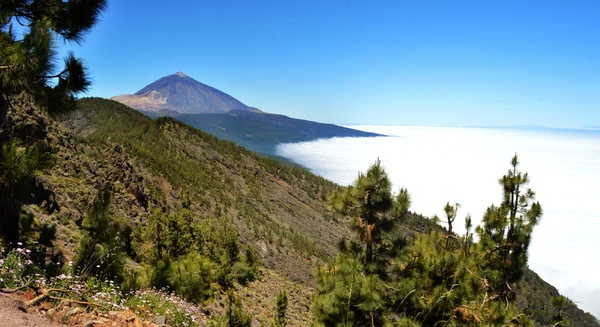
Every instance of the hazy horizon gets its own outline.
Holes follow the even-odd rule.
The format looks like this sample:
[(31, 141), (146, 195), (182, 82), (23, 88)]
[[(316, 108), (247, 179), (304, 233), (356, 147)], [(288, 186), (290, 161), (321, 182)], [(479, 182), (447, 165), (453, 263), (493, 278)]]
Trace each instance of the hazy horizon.
[(443, 217), (443, 207), (446, 202), (461, 204), (456, 231), (464, 232), (463, 222), (467, 212), (472, 215), (474, 224), (480, 223), (485, 209), (492, 204), (499, 204), (502, 195), (498, 180), (508, 170), (511, 157), (517, 151), (521, 165), (520, 170), (529, 173), (531, 190), (535, 191), (544, 211), (544, 216), (535, 230), (530, 248), (529, 266), (562, 293), (572, 299), (583, 309), (600, 318), (600, 304), (596, 301), (600, 296), (600, 281), (595, 277), (600, 268), (600, 253), (596, 252), (600, 244), (595, 232), (600, 221), (595, 205), (600, 189), (600, 131), (585, 132), (564, 130), (550, 130), (442, 127), (422, 126), (370, 126), (352, 126), (364, 130), (393, 136), (370, 138), (337, 138), (278, 145), (278, 154), (288, 158), (337, 183), (346, 185), (355, 181), (358, 171), (364, 171), (379, 157), (389, 174), (395, 192), (401, 187), (407, 187), (413, 198), (412, 210), (430, 217), (434, 214)]

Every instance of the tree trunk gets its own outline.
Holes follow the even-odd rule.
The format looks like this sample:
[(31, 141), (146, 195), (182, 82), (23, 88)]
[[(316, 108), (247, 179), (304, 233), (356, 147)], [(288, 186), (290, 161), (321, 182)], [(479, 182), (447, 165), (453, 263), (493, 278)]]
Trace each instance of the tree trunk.
[(12, 193), (9, 187), (2, 182), (0, 185), (0, 234), (4, 240), (6, 246), (10, 249), (16, 246), (19, 239), (19, 220), (18, 213), (14, 204)]
[[(14, 198), (11, 186), (5, 181), (0, 180), (0, 235), (4, 240), (9, 249), (15, 246), (19, 239), (19, 222), (18, 211), (14, 202)], [(10, 134), (8, 122), (9, 102), (5, 94), (0, 91), (0, 148), (3, 146), (8, 144), (10, 140)], [(0, 150), (0, 163), (5, 161)]]
[(366, 263), (368, 264), (372, 263), (373, 259), (373, 245), (368, 243), (367, 242), (366, 253)]
[[(8, 100), (5, 95), (0, 90), (0, 145), (5, 144), (8, 140), (9, 135), (8, 116), (9, 104)], [(0, 159), (1, 161), (1, 156)]]

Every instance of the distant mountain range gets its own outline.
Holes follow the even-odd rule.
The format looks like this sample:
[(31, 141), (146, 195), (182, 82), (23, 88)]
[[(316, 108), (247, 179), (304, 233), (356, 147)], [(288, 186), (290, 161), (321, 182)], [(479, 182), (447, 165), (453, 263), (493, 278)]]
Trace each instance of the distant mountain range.
[(261, 112), (257, 108), (249, 107), (231, 96), (221, 91), (197, 81), (181, 72), (175, 74), (163, 77), (141, 89), (133, 95), (127, 94), (117, 96), (110, 98), (135, 109), (146, 112), (159, 113), (166, 115), (174, 114), (221, 113), (233, 110), (256, 112)]
[(132, 95), (122, 95), (111, 98), (152, 117), (170, 116), (196, 128), (214, 135), (220, 138), (232, 141), (250, 150), (271, 155), (275, 155), (276, 144), (316, 140), (320, 138), (343, 137), (371, 137), (383, 135), (351, 129), (331, 124), (326, 124), (303, 120), (275, 114), (265, 113), (253, 107), (248, 106), (231, 96), (221, 91), (197, 81), (181, 72), (161, 78)]

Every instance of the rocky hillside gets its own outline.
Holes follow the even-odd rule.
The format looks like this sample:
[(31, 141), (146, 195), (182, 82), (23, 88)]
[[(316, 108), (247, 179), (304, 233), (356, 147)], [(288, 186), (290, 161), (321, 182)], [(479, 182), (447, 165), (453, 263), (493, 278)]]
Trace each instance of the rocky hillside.
[[(138, 199), (148, 213), (154, 206), (180, 202), (184, 193), (191, 198), (193, 212), (224, 219), (232, 219), (243, 240), (256, 246), (268, 267), (284, 272), (294, 280), (309, 283), (312, 270), (311, 261), (327, 258), (334, 254), (336, 241), (346, 232), (345, 226), (332, 220), (325, 206), (325, 201), (330, 191), (336, 187), (333, 183), (313, 175), (301, 168), (284, 166), (274, 160), (262, 158), (228, 141), (224, 141), (168, 118), (152, 120), (116, 102), (102, 99), (82, 99), (79, 110), (61, 119), (65, 126), (86, 145), (100, 150), (99, 155), (105, 161), (110, 161), (121, 179), (115, 179), (109, 170), (106, 175), (112, 183), (123, 184), (123, 188), (129, 196)], [(140, 194), (128, 186), (129, 179), (148, 182), (144, 190), (154, 190), (153, 194)], [(128, 177), (117, 163), (124, 162), (143, 177)], [(281, 251), (282, 245), (287, 245), (295, 251)], [(100, 171), (105, 165), (101, 163), (99, 169), (92, 168), (88, 171)], [(73, 160), (78, 163), (86, 160)]]
[[(532, 271), (527, 269), (522, 280), (517, 286), (517, 298), (516, 302), (519, 307), (524, 308), (534, 318), (538, 326), (553, 326), (552, 315), (553, 309), (551, 303), (552, 299), (560, 295), (556, 288), (542, 279), (539, 275)], [(565, 310), (565, 315), (570, 322), (571, 326), (594, 327), (600, 326), (599, 322), (592, 314), (585, 312), (577, 307), (576, 303), (569, 300)]]
[[(301, 168), (285, 166), (274, 160), (262, 158), (230, 142), (221, 140), (170, 118), (151, 119), (115, 101), (100, 99), (84, 99), (79, 102), (79, 109), (55, 120), (39, 114), (25, 100), (17, 101), (11, 114), (13, 133), (23, 140), (30, 138), (44, 139), (44, 149), (52, 155), (53, 165), (41, 173), (31, 190), (32, 198), (26, 210), (38, 217), (41, 223), (48, 222), (57, 225), (57, 244), (66, 262), (74, 257), (76, 246), (82, 238), (82, 223), (98, 190), (109, 185), (113, 194), (110, 209), (111, 215), (128, 219), (133, 227), (146, 225), (156, 210), (178, 212), (188, 205), (202, 224), (217, 221), (217, 226), (233, 226), (242, 244), (254, 247), (262, 263), (263, 277), (246, 285), (236, 285), (237, 292), (253, 316), (255, 325), (270, 321), (277, 291), (286, 289), (290, 297), (288, 317), (291, 326), (308, 326), (311, 318), (310, 310), (314, 284), (313, 271), (315, 266), (337, 254), (336, 245), (341, 238), (351, 234), (346, 222), (327, 211), (326, 198), (338, 186)], [(519, 286), (519, 306), (532, 315), (540, 326), (546, 326), (553, 312), (548, 300), (559, 293), (531, 271)], [(569, 320), (576, 326), (598, 326), (592, 317), (571, 304), (566, 313)], [(406, 236), (432, 227), (432, 222), (414, 213), (402, 228)], [(217, 296), (208, 307), (211, 312), (221, 312), (223, 308), (221, 297)]]
[(111, 99), (113, 99), (138, 110), (153, 113), (161, 113), (165, 114), (174, 113), (185, 113), (189, 114), (200, 113), (221, 113), (233, 110), (260, 112), (260, 110), (246, 105), (229, 95), (221, 91), (197, 81), (181, 72), (177, 72), (176, 74), (165, 76), (146, 86), (133, 95), (127, 94), (116, 96)]
[[(301, 168), (286, 166), (275, 160), (260, 157), (228, 141), (224, 141), (168, 118), (153, 120), (115, 101), (100, 99), (84, 99), (79, 102), (80, 109), (60, 118), (60, 123), (41, 114), (24, 100), (15, 105), (16, 111), (11, 114), (14, 133), (24, 140), (31, 136), (44, 139), (44, 149), (52, 155), (53, 164), (39, 175), (32, 191), (35, 195), (27, 209), (42, 223), (57, 224), (57, 245), (65, 262), (73, 260), (79, 241), (83, 238), (82, 223), (99, 189), (108, 186), (112, 189), (111, 216), (128, 218), (134, 227), (146, 225), (151, 214), (158, 209), (179, 212), (184, 201), (191, 203), (191, 209), (197, 216), (229, 223), (236, 228), (241, 243), (255, 248), (263, 267), (264, 278), (243, 289), (248, 310), (261, 319), (269, 319), (276, 290), (287, 289), (290, 295), (289, 315), (293, 326), (307, 325), (311, 316), (309, 310), (314, 282), (312, 275), (315, 265), (332, 257), (336, 252), (336, 242), (349, 232), (345, 224), (336, 221), (326, 209), (325, 200), (336, 185)], [(218, 297), (211, 310), (222, 311)]]

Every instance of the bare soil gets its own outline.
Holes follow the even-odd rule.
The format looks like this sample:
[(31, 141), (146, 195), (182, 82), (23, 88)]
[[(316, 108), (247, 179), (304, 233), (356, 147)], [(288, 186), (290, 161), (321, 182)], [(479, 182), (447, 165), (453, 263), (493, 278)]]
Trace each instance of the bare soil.
[(5, 294), (0, 294), (0, 326), (5, 327), (20, 327), (24, 326), (39, 327), (56, 327), (60, 326), (43, 317), (42, 315), (35, 311), (31, 312), (25, 312), (23, 301), (17, 299)]

